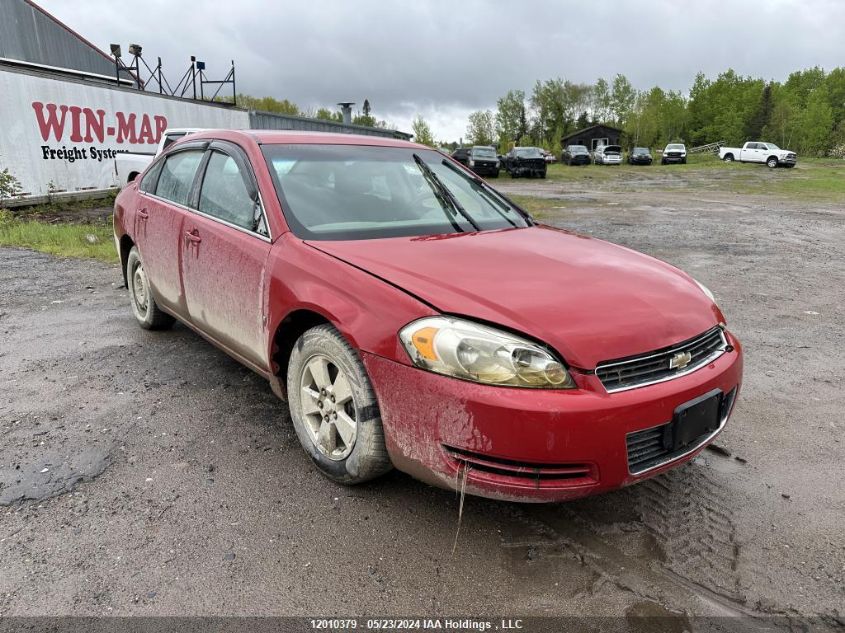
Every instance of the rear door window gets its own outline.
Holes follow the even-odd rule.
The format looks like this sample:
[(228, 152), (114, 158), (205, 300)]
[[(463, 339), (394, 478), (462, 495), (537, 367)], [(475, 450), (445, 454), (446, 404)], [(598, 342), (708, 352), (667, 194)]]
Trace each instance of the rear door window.
[(156, 189), (157, 196), (184, 206), (188, 205), (189, 197), (198, 166), (203, 156), (203, 151), (196, 150), (179, 152), (167, 157), (161, 170)]

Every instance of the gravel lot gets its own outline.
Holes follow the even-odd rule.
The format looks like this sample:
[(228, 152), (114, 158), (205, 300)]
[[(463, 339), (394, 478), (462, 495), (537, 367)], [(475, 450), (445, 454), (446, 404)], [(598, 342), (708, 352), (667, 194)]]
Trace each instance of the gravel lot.
[(0, 249), (0, 615), (250, 615), (383, 614), (659, 615), (680, 631), (696, 616), (782, 616), (778, 626), (834, 626), (845, 622), (845, 317), (841, 308), (845, 283), (845, 213), (840, 205), (706, 191), (577, 190), (559, 182), (505, 180), (498, 184), (507, 192), (548, 198), (545, 221), (639, 249), (680, 266), (713, 289), (746, 351), (745, 385), (732, 421), (717, 442), (728, 455), (712, 451), (667, 475), (612, 494), (558, 506), (527, 506), (467, 498), (459, 533), (456, 495), (424, 486), (398, 472), (358, 489), (340, 488), (319, 476), (299, 447), (286, 410), (263, 381), (183, 327), (164, 333), (149, 333), (135, 326), (118, 268), (93, 262), (65, 260), (19, 249)]

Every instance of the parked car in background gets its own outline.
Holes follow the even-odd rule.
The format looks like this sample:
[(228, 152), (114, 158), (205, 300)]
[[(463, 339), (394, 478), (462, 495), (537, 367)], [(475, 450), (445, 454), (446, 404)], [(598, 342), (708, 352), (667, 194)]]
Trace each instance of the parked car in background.
[(622, 148), (618, 145), (598, 145), (593, 152), (593, 162), (597, 165), (620, 165), (622, 162)]
[(475, 173), (482, 176), (487, 176), (497, 178), (499, 174), (500, 164), (495, 148), (491, 146), (473, 146), (468, 153), (467, 166)]
[(451, 157), (458, 162), (466, 166), (468, 163), (469, 158), (470, 148), (457, 148), (451, 153)]
[(557, 158), (556, 157), (552, 152), (545, 150), (541, 150), (545, 159), (546, 163), (552, 164), (557, 162)]
[(685, 145), (681, 143), (670, 143), (664, 148), (661, 159), (661, 164), (664, 165), (674, 163), (686, 164), (687, 160), (687, 151)]
[(653, 158), (649, 148), (643, 147), (635, 147), (628, 153), (628, 163), (632, 165), (651, 165), (653, 161)]
[(510, 174), (513, 179), (520, 176), (545, 178), (547, 173), (547, 164), (544, 156), (542, 150), (536, 147), (513, 147), (505, 156), (504, 168)]
[(561, 162), (570, 166), (577, 165), (589, 165), (592, 161), (590, 154), (586, 146), (580, 145), (568, 145), (563, 150), (561, 158)]
[(115, 157), (115, 173), (118, 184), (118, 188), (122, 188), (132, 181), (149, 166), (152, 161), (172, 144), (189, 134), (204, 131), (204, 128), (169, 128), (163, 132), (162, 136), (154, 153), (122, 152)]
[[(178, 320), (269, 381), (273, 391), (287, 402), (294, 432), (316, 468), (332, 481), (348, 485), (369, 481), (395, 467), (433, 485), (501, 500), (546, 502), (568, 500), (631, 485), (691, 460), (724, 429), (733, 408), (742, 378), (742, 353), (710, 291), (678, 268), (626, 248), (535, 222), (529, 215), (469, 171), (431, 148), (400, 140), (366, 136), (285, 131), (211, 131), (178, 142), (117, 196), (114, 209), (114, 236), (134, 318), (143, 329), (165, 329)], [(168, 363), (172, 367), (193, 357), (174, 349)], [(141, 349), (121, 359), (130, 372)]]
[(722, 147), (719, 151), (719, 157), (726, 162), (733, 161), (763, 163), (772, 169), (781, 166), (790, 168), (795, 166), (798, 157), (795, 152), (781, 149), (775, 144), (766, 142), (746, 142), (742, 148)]

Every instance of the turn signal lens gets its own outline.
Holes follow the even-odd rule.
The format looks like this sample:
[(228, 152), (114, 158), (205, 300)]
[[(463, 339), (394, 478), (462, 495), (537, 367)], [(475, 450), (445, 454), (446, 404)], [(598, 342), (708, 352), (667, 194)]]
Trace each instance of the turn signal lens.
[(461, 319), (446, 317), (429, 317), (409, 324), (400, 333), (400, 339), (414, 364), (418, 367), (442, 374), (487, 384), (524, 387), (565, 389), (574, 388), (575, 384), (563, 364), (544, 348), (530, 341), (509, 333)]

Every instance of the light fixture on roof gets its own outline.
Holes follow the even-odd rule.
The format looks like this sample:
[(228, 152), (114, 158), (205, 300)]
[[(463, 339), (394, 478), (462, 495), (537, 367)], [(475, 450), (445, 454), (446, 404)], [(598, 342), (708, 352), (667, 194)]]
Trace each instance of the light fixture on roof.
[(130, 44), (128, 48), (129, 54), (135, 56), (142, 56), (142, 46), (137, 44)]
[(121, 46), (118, 44), (110, 44), (110, 51), (112, 55), (116, 58), (120, 58), (122, 55)]

